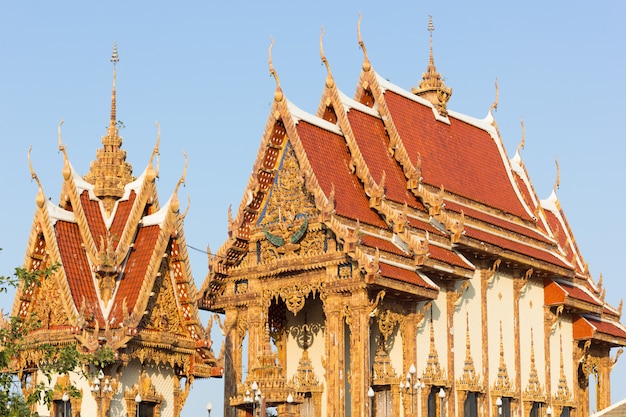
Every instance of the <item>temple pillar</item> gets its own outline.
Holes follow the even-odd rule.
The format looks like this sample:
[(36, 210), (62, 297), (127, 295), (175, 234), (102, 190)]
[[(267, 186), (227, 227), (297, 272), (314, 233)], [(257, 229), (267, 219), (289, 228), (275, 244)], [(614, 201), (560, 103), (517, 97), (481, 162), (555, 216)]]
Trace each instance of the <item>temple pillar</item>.
[(351, 317), (350, 318), (350, 330), (351, 336), (350, 347), (351, 405), (352, 417), (366, 417), (370, 416), (368, 390), (371, 385), (370, 336), (369, 298), (365, 290), (356, 291), (351, 295), (350, 304)]
[(610, 350), (606, 348), (598, 352), (597, 380), (596, 397), (597, 406), (596, 411), (599, 411), (611, 405), (610, 386), (610, 373), (612, 365), (612, 361), (610, 357)]
[(445, 416), (455, 416), (455, 390), (453, 389), (455, 377), (455, 366), (454, 333), (454, 314), (456, 309), (456, 305), (462, 293), (456, 291), (456, 281), (443, 282), (441, 286), (446, 288), (446, 296), (447, 306), (446, 310), (447, 316), (447, 327), (448, 331), (446, 332), (447, 344), (447, 350), (446, 354), (447, 360), (447, 365), (448, 379), (451, 385), (451, 389), (448, 390), (444, 399), (445, 403), (442, 409), (445, 407)]
[(344, 311), (343, 298), (340, 294), (334, 293), (322, 294), (322, 299), (324, 303), (324, 311), (326, 319), (325, 326), (325, 372), (327, 404), (326, 415), (340, 417), (345, 417), (345, 412), (344, 404), (345, 396), (344, 388), (345, 384), (345, 367), (344, 360), (345, 356), (344, 329)]
[(224, 417), (231, 417), (235, 415), (235, 408), (229, 406), (231, 397), (237, 396), (237, 384), (241, 382), (242, 370), (242, 346), (243, 338), (240, 333), (238, 323), (238, 313), (237, 309), (233, 307), (225, 310), (224, 330), (226, 329), (224, 341), (224, 351), (231, 353), (224, 356)]

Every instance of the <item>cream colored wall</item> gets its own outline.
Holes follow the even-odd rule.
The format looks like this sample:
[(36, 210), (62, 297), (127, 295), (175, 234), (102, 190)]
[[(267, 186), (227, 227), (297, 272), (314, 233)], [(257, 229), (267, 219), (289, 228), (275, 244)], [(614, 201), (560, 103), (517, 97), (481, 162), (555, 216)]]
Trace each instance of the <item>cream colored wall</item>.
[[(322, 362), (326, 360), (325, 353), (325, 334), (323, 310), (320, 299), (313, 299), (309, 298), (305, 307), (307, 313), (306, 320), (308, 324), (318, 324), (320, 328), (319, 332), (315, 334), (312, 345), (308, 347), (308, 352), (315, 374), (318, 378), (319, 382), (325, 386), (325, 372)], [(287, 337), (287, 357), (286, 370), (287, 380), (291, 381), (296, 374), (299, 362), (303, 351), (298, 345), (296, 338), (295, 339), (290, 330)], [(295, 326), (302, 326), (304, 323), (304, 311), (300, 311), (297, 316), (287, 311), (286, 326), (288, 330)], [(322, 406), (321, 415), (326, 415), (326, 390), (324, 389), (322, 396)]]
[(495, 275), (489, 282), (486, 295), (487, 311), (489, 369), (488, 384), (492, 387), (497, 377), (500, 360), (500, 323), (502, 323), (502, 337), (504, 357), (510, 381), (514, 383), (516, 375), (515, 368), (515, 348), (514, 326), (514, 297), (513, 280), (511, 276), (503, 273), (498, 270)]
[[(462, 294), (455, 307), (453, 320), (454, 352), (455, 380), (458, 380), (463, 374), (464, 365), (467, 354), (466, 346), (467, 344), (467, 325), (469, 321), (470, 354), (474, 364), (474, 368), (477, 374), (481, 376), (482, 364), (482, 328), (483, 326), (481, 313), (480, 272), (476, 271), (469, 283), (468, 287)], [(460, 281), (456, 286), (458, 291), (462, 283)]]
[(531, 328), (533, 335), (532, 340), (534, 347), (535, 366), (539, 380), (545, 390), (545, 367), (544, 342), (545, 338), (544, 333), (544, 319), (543, 306), (544, 300), (543, 285), (541, 281), (530, 280), (521, 293), (519, 306), (520, 312), (520, 345), (521, 383), (523, 391), (527, 387), (530, 374), (531, 360)]
[(574, 385), (574, 372), (572, 360), (573, 354), (573, 345), (572, 336), (573, 332), (571, 318), (570, 316), (565, 317), (561, 316), (559, 320), (552, 329), (554, 329), (550, 337), (550, 350), (551, 372), (551, 395), (556, 394), (559, 382), (560, 376), (561, 346), (562, 339), (562, 348), (563, 368), (567, 383), (568, 388), (572, 393)]
[[(432, 313), (433, 325), (434, 329), (435, 347), (437, 351), (441, 367), (447, 372), (447, 337), (448, 333), (447, 324), (446, 291), (443, 287), (438, 295), (437, 299), (433, 301), (431, 309), (426, 315), (417, 330), (417, 374), (420, 378), (424, 372), (428, 359), (430, 348), (430, 337), (431, 315)], [(421, 304), (418, 309), (422, 308)]]

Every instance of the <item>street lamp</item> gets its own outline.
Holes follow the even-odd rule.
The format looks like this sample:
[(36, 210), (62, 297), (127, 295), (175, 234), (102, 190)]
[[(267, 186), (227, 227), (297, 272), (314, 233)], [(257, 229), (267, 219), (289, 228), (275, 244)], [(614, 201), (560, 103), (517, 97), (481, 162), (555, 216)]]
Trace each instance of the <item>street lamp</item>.
[(438, 395), (440, 399), (440, 403), (441, 413), (440, 417), (444, 417), (444, 401), (446, 394), (443, 388), (440, 388)]
[[(109, 407), (113, 392), (114, 391), (113, 387), (118, 385), (114, 377), (112, 381), (107, 376), (105, 380), (105, 376), (102, 370), (100, 370), (97, 375), (92, 382), (91, 389), (92, 393), (99, 405), (99, 410), (98, 415), (101, 416), (105, 415), (105, 408)], [(104, 382), (102, 381), (104, 378)]]
[(373, 413), (372, 405), (373, 401), (373, 396), (374, 398), (375, 393), (372, 387), (370, 386), (367, 392), (367, 394), (369, 398), (369, 416), (372, 417)]
[(136, 416), (139, 417), (140, 411), (140, 404), (142, 401), (142, 399), (139, 393), (138, 393), (135, 398), (136, 406)]
[(65, 392), (62, 397), (62, 400), (64, 404), (64, 417), (67, 417), (67, 403), (69, 399), (69, 397), (67, 393)]
[[(256, 417), (256, 402), (260, 400), (260, 396), (261, 392), (258, 385), (256, 381), (253, 381), (252, 386), (251, 384), (252, 394), (253, 394), (251, 400), (252, 400), (253, 410), (252, 417)], [(249, 397), (249, 391), (246, 391), (246, 393)]]
[(502, 414), (502, 406), (503, 402), (501, 397), (499, 397), (496, 399), (496, 403), (495, 403), (498, 408), (498, 415), (501, 416)]
[(291, 407), (294, 400), (294, 399), (291, 393), (287, 396), (288, 412), (288, 416), (291, 417), (292, 417), (291, 411)]
[(416, 414), (420, 416), (420, 403), (422, 390), (426, 387), (423, 381), (418, 377), (416, 382), (414, 386), (414, 388), (416, 392), (416, 409), (417, 407)]
[(546, 413), (548, 417), (551, 417), (552, 413), (553, 415), (553, 410), (551, 406), (549, 404), (546, 410)]
[(210, 417), (212, 408), (212, 403), (210, 402), (208, 402), (206, 406), (206, 407), (208, 413), (208, 417)]

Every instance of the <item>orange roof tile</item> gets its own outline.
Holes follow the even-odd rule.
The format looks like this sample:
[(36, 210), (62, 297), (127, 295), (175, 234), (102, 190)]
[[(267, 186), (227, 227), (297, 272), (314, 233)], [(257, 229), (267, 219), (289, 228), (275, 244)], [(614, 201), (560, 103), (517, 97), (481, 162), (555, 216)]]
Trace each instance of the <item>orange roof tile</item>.
[(385, 172), (385, 195), (387, 199), (403, 204), (406, 202), (409, 206), (425, 211), (423, 204), (416, 198), (414, 194), (408, 191), (406, 178), (399, 163), (390, 155), (388, 150), (389, 140), (382, 120), (352, 108), (347, 114), (356, 142), (374, 180), (379, 182)]
[(103, 219), (99, 201), (93, 200), (90, 199), (88, 191), (86, 190), (81, 193), (80, 198), (91, 233), (96, 247), (100, 250), (105, 249), (100, 247), (100, 237), (106, 240), (107, 234), (107, 229)]
[(353, 174), (350, 165), (350, 156), (344, 138), (334, 133), (304, 121), (300, 121), (297, 125), (298, 134), (317, 179), (324, 193), (329, 196), (333, 185), (335, 190), (336, 213), (347, 218), (356, 219), (364, 223), (383, 228), (387, 227), (383, 220), (369, 206), (369, 201), (357, 176)]
[(87, 256), (86, 252), (83, 246), (78, 226), (77, 224), (64, 221), (56, 221), (55, 230), (63, 268), (65, 272), (72, 297), (77, 308), (80, 308), (84, 299), (86, 308), (86, 314), (88, 318), (90, 316), (102, 323), (103, 318), (100, 310), (100, 306), (94, 283), (94, 277)]
[(115, 246), (117, 246), (118, 240), (121, 236), (127, 223), (128, 217), (135, 202), (136, 194), (133, 189), (130, 193), (128, 200), (122, 201), (117, 202), (117, 208), (115, 212), (115, 216), (111, 225), (110, 230), (111, 235), (115, 238)]
[(450, 125), (435, 120), (432, 109), (389, 90), (385, 92), (385, 100), (391, 113), (393, 121), (409, 155), (421, 155), (422, 163), (422, 174), (425, 183), (438, 187), (443, 184), (446, 190), (526, 219), (531, 219), (521, 203), (514, 189), (497, 145), (487, 131), (450, 116)]
[(131, 311), (134, 307), (136, 302), (146, 274), (160, 231), (160, 226), (154, 225), (140, 228), (136, 237), (133, 248), (126, 263), (123, 275), (120, 281), (115, 298), (115, 304), (112, 311), (112, 316), (116, 317), (116, 322), (121, 323), (123, 317), (122, 304), (125, 298), (127, 307)]

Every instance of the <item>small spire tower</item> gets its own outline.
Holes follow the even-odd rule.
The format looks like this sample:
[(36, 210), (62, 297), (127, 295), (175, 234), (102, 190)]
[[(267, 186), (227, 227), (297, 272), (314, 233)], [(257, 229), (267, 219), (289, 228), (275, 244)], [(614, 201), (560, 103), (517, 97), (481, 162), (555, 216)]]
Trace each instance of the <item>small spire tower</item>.
[(94, 191), (97, 197), (102, 199), (107, 214), (110, 214), (116, 201), (124, 195), (124, 186), (133, 180), (132, 167), (126, 160), (126, 151), (121, 150), (122, 138), (119, 134), (117, 123), (116, 108), (116, 65), (119, 59), (116, 43), (114, 43), (113, 53), (110, 60), (113, 64), (113, 75), (110, 120), (106, 136), (102, 137), (103, 148), (97, 150), (96, 155), (96, 160), (92, 161), (89, 173), (85, 176), (85, 180), (94, 185)]
[(411, 90), (413, 94), (420, 96), (431, 102), (438, 112), (443, 116), (447, 116), (447, 103), (450, 98), (452, 93), (452, 89), (447, 87), (442, 79), (442, 77), (435, 67), (433, 49), (433, 39), (434, 25), (432, 20), (432, 16), (429, 16), (428, 30), (430, 33), (430, 52), (429, 63), (426, 70), (422, 75), (422, 79), (417, 89), (413, 86)]

